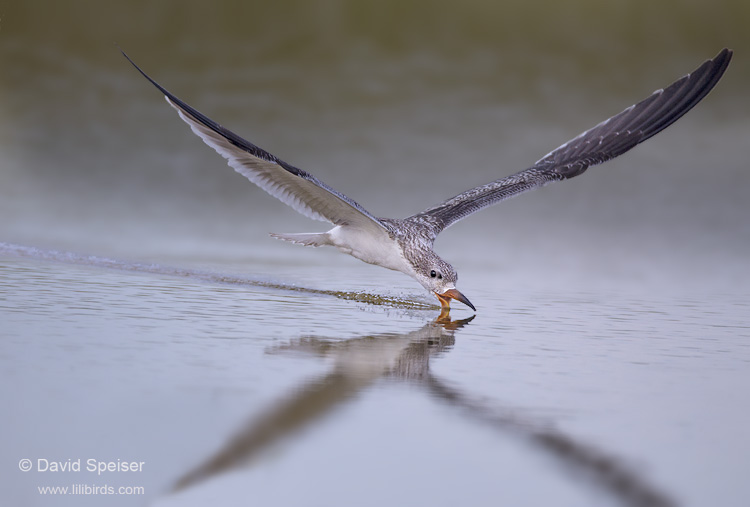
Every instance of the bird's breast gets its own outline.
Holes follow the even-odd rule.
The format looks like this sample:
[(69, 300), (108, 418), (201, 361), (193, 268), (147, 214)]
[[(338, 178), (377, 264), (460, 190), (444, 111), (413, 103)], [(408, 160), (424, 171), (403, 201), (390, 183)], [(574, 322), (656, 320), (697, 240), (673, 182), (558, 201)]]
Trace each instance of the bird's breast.
[(333, 243), (339, 250), (365, 262), (405, 273), (411, 275), (411, 268), (404, 257), (402, 249), (398, 242), (385, 234), (374, 235), (370, 232), (344, 226), (337, 226), (328, 233)]

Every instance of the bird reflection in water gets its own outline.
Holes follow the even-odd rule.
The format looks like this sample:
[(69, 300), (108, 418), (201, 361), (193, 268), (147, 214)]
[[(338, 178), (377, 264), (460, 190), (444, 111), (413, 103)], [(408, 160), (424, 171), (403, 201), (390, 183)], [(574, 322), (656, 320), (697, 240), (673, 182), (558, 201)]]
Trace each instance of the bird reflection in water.
[(530, 444), (532, 448), (557, 460), (576, 478), (587, 478), (586, 483), (604, 490), (625, 505), (660, 507), (674, 506), (675, 502), (616, 457), (556, 429), (547, 421), (541, 421), (512, 408), (493, 407), (446, 383), (429, 371), (430, 359), (449, 351), (455, 343), (455, 332), (470, 323), (475, 316), (460, 320), (451, 320), (447, 312), (443, 312), (437, 319), (412, 332), (403, 334), (389, 333), (363, 336), (342, 340), (313, 337), (304, 337), (271, 349), (269, 353), (304, 353), (333, 360), (333, 367), (329, 373), (304, 384), (303, 388), (293, 390), (291, 396), (276, 404), (258, 418), (254, 418), (225, 444), (218, 452), (184, 475), (175, 483), (174, 492), (188, 488), (216, 476), (246, 466), (265, 449), (321, 419), (343, 403), (354, 399), (382, 378), (402, 380), (424, 388), (431, 396), (460, 411), (467, 417), (504, 433), (514, 435)]

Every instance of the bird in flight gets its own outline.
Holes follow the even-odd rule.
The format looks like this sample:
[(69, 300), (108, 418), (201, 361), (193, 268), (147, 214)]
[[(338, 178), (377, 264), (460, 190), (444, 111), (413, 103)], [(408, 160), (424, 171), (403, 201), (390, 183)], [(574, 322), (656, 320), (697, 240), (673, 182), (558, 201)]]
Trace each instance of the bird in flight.
[(218, 124), (172, 94), (146, 74), (123, 52), (130, 63), (165, 96), (168, 103), (201, 139), (225, 159), (231, 167), (267, 192), (307, 217), (332, 224), (333, 228), (321, 233), (270, 234), (276, 238), (308, 246), (332, 246), (365, 262), (405, 273), (413, 278), (439, 299), (443, 312), (448, 312), (452, 298), (476, 310), (475, 306), (456, 287), (457, 271), (433, 251), (433, 243), (439, 233), (456, 222), (484, 208), (524, 192), (581, 174), (589, 167), (619, 156), (668, 127), (703, 99), (723, 76), (733, 52), (725, 47), (716, 57), (705, 62), (693, 72), (577, 136), (544, 156), (527, 169), (463, 192), (435, 206), (409, 217), (401, 219), (375, 217), (356, 202), (310, 174), (276, 157)]

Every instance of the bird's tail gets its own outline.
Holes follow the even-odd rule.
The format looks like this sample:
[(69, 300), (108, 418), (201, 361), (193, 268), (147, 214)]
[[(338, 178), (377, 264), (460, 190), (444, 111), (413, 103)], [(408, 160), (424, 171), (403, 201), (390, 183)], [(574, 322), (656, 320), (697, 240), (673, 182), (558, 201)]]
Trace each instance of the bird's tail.
[(320, 246), (333, 245), (327, 232), (322, 233), (301, 233), (287, 234), (269, 233), (274, 238), (307, 246), (320, 247)]

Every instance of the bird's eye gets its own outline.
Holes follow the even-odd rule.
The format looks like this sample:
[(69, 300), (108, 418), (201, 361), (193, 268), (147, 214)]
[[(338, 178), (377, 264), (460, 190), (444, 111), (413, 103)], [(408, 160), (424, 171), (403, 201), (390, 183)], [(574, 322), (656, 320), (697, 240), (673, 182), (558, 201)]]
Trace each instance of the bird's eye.
[(430, 273), (430, 276), (433, 278), (435, 278), (437, 275), (436, 271), (434, 270), (433, 269)]

